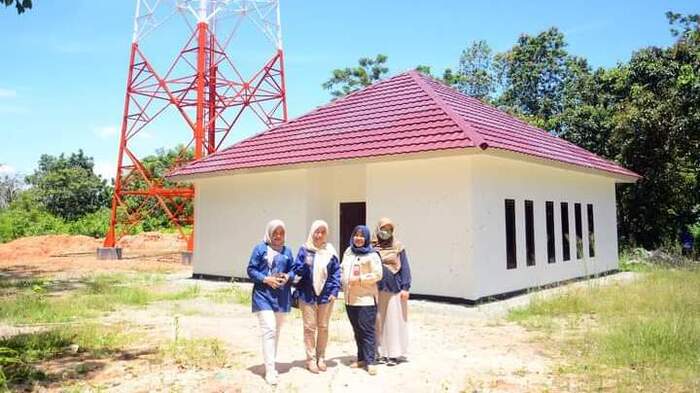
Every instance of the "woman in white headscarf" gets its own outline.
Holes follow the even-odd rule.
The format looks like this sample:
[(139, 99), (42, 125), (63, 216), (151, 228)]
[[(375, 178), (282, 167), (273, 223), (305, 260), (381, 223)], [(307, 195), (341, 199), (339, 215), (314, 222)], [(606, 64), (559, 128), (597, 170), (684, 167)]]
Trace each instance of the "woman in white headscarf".
[(291, 304), (291, 282), (294, 278), (293, 265), (293, 257), (291, 249), (284, 244), (286, 232), (284, 223), (280, 220), (272, 220), (267, 225), (263, 241), (254, 247), (247, 269), (248, 276), (253, 281), (252, 310), (258, 317), (260, 325), (265, 366), (265, 380), (272, 385), (277, 384), (276, 357), (280, 330), (286, 315), (290, 310)]
[(408, 341), (407, 303), (411, 282), (411, 275), (410, 268), (404, 247), (401, 242), (396, 239), (394, 222), (387, 218), (381, 218), (378, 223), (373, 238), (374, 249), (378, 252), (381, 258), (383, 267), (383, 278), (378, 284), (379, 290), (376, 332), (377, 336), (377, 350), (380, 360), (391, 366), (406, 360)]
[(334, 302), (338, 295), (340, 287), (340, 265), (336, 251), (332, 245), (327, 242), (328, 232), (328, 224), (321, 220), (316, 220), (312, 224), (305, 244), (300, 247), (293, 269), (297, 280), (295, 296), (299, 297), (299, 307), (302, 312), (305, 349), (308, 370), (315, 374), (321, 371), (326, 371), (325, 352), (328, 340), (328, 326)]

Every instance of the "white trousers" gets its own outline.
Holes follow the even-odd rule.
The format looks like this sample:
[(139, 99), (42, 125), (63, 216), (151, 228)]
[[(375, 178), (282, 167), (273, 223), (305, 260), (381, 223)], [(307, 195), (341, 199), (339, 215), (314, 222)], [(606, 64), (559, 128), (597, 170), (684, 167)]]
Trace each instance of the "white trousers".
[(259, 321), (261, 334), (264, 360), (265, 365), (266, 375), (274, 375), (276, 372), (276, 360), (277, 350), (281, 326), (283, 325), (285, 317), (285, 313), (277, 312), (277, 313), (270, 310), (264, 310), (256, 313)]

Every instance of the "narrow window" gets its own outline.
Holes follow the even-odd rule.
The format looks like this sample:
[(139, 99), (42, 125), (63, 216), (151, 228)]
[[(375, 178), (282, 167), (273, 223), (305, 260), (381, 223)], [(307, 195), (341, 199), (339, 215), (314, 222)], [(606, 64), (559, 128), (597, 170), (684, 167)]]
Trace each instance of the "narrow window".
[(594, 222), (593, 205), (588, 203), (587, 208), (588, 229), (589, 247), (589, 257), (595, 257), (595, 243)]
[(555, 263), (556, 259), (555, 244), (555, 232), (554, 225), (555, 227), (554, 216), (554, 201), (546, 201), (546, 222), (547, 244), (547, 253), (548, 263)]
[(568, 203), (566, 202), (561, 202), (561, 215), (562, 237), (563, 259), (565, 261), (570, 260), (569, 225)]
[(525, 218), (526, 240), (526, 255), (527, 257), (526, 262), (527, 266), (535, 266), (535, 245), (534, 226), (534, 222), (533, 201), (529, 200), (525, 200)]
[(575, 220), (576, 242), (576, 258), (580, 260), (583, 256), (582, 226), (581, 205), (580, 203), (575, 203)]
[(511, 199), (505, 199), (505, 214), (506, 236), (507, 265), (507, 269), (515, 269), (517, 265), (516, 256), (516, 234), (515, 211), (515, 201)]

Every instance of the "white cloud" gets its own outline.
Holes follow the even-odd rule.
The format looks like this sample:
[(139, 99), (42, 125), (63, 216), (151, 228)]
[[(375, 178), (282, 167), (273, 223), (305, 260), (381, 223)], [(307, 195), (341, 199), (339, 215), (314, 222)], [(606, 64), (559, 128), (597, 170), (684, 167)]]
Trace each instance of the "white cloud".
[(16, 173), (16, 169), (13, 167), (9, 165), (4, 164), (0, 164), (0, 175), (12, 175)]
[(116, 166), (114, 162), (102, 161), (103, 160), (95, 162), (94, 171), (98, 175), (100, 175), (103, 179), (110, 180), (115, 177), (116, 171)]
[(93, 132), (99, 137), (102, 139), (110, 139), (115, 135), (117, 134), (117, 127), (112, 125), (108, 125), (110, 126), (102, 126), (93, 128)]
[(1, 88), (0, 89), (0, 98), (13, 98), (17, 96), (17, 94), (16, 90)]

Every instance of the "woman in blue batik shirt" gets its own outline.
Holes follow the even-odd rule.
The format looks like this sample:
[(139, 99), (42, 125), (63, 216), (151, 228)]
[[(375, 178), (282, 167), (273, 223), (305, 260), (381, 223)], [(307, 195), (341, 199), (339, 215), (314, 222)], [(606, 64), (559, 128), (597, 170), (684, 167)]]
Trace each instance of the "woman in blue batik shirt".
[(277, 372), (275, 366), (280, 329), (284, 321), (285, 315), (290, 311), (291, 301), (291, 293), (290, 284), (294, 274), (292, 270), (293, 262), (293, 256), (290, 248), (284, 245), (286, 229), (282, 220), (272, 220), (267, 225), (263, 242), (254, 247), (247, 269), (248, 276), (254, 282), (252, 297), (252, 311), (257, 315), (261, 331), (263, 352), (265, 367), (265, 378), (268, 383), (274, 386), (277, 382)]
[(312, 223), (306, 243), (300, 247), (294, 266), (294, 273), (298, 281), (295, 296), (299, 297), (299, 307), (302, 314), (305, 350), (308, 370), (313, 373), (328, 370), (325, 361), (325, 352), (328, 340), (328, 326), (334, 303), (340, 289), (340, 265), (336, 251), (332, 245), (327, 242), (328, 230), (328, 224), (321, 220), (317, 220)]

